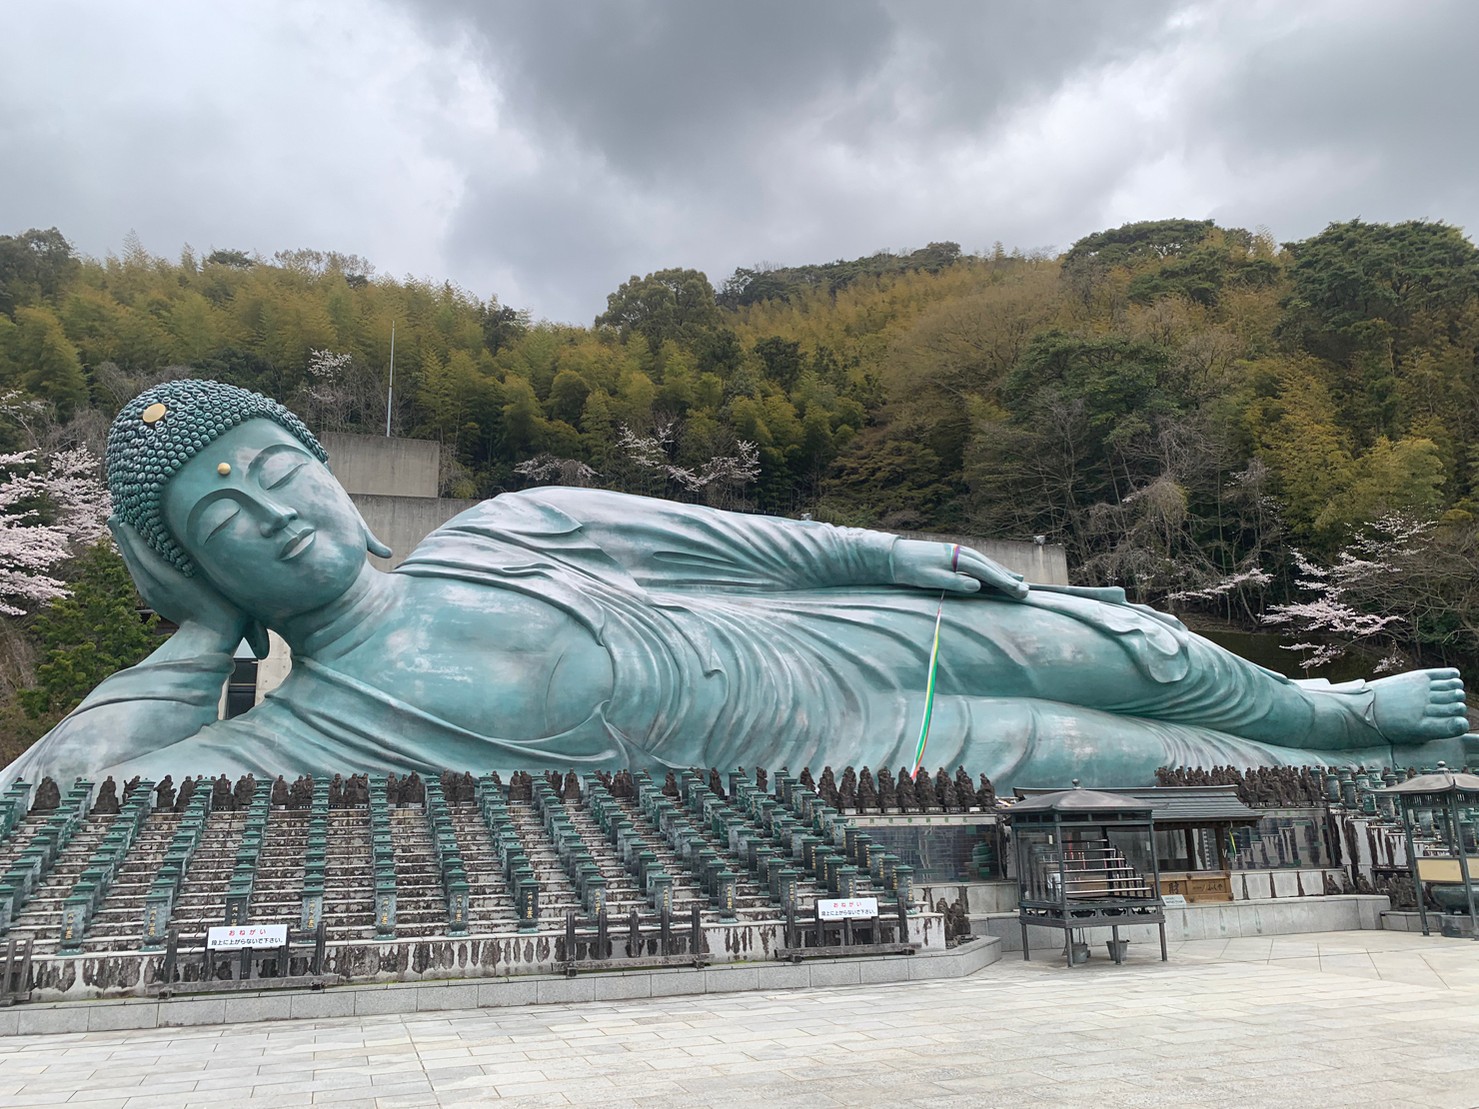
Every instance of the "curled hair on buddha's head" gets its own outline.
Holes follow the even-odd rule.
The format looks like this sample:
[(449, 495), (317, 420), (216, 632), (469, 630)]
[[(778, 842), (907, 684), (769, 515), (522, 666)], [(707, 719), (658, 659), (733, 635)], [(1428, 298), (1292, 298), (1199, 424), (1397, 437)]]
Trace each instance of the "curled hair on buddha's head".
[(167, 528), (164, 518), (162, 501), (165, 484), (196, 454), (229, 430), (251, 419), (269, 419), (289, 433), (320, 461), (327, 463), (328, 455), (300, 419), (275, 400), (233, 385), (203, 380), (179, 380), (156, 385), (124, 404), (110, 428), (106, 453), (106, 473), (115, 519), (132, 527), (160, 556), (186, 576), (193, 576), (196, 566)]

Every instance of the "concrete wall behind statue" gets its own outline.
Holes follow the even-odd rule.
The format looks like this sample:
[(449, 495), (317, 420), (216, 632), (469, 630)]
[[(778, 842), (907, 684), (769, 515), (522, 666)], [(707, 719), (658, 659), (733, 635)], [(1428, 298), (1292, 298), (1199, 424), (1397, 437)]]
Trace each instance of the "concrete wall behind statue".
[(1061, 545), (1043, 543), (988, 539), (973, 536), (915, 532), (899, 532), (903, 537), (916, 540), (955, 543), (970, 547), (1014, 571), (1023, 574), (1029, 582), (1054, 585), (1069, 585), (1069, 581), (1065, 550)]
[(393, 497), (436, 498), (439, 491), (440, 443), (433, 441), (327, 432), (319, 437), (329, 456), (329, 468), (349, 494), (368, 494)]
[(371, 555), (371, 563), (383, 570), (392, 569), (411, 553), (426, 536), (456, 515), (481, 502), (474, 500), (427, 497), (387, 496), (351, 493), (351, 499), (359, 509), (372, 532), (394, 552), (392, 558), (384, 559)]

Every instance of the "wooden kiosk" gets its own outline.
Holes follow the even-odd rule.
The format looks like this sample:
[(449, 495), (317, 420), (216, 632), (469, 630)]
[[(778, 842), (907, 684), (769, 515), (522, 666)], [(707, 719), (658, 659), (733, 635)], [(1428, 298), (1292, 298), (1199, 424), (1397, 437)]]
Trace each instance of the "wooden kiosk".
[[(1163, 898), (1169, 895), (1183, 895), (1189, 903), (1230, 902), (1234, 899), (1229, 850), (1233, 828), (1257, 826), (1262, 815), (1239, 800), (1233, 785), (1203, 785), (1195, 786), (1115, 787), (1098, 791), (1150, 804), (1155, 829), (1156, 857), (1159, 868), (1159, 891)], [(1015, 792), (1019, 798), (1030, 798), (1054, 791), (1020, 787)]]
[(1167, 959), (1164, 906), (1161, 899), (1151, 803), (1139, 799), (1084, 789), (1075, 782), (1074, 788), (1035, 796), (1013, 804), (1007, 815), (1014, 843), (1024, 961), (1030, 959), (1029, 926), (1054, 928), (1063, 931), (1067, 965), (1074, 966), (1076, 948), (1087, 957), (1087, 945), (1075, 942), (1074, 933), (1091, 928), (1111, 928), (1110, 957), (1122, 963), (1125, 946), (1119, 935), (1121, 925), (1157, 924), (1163, 962)]

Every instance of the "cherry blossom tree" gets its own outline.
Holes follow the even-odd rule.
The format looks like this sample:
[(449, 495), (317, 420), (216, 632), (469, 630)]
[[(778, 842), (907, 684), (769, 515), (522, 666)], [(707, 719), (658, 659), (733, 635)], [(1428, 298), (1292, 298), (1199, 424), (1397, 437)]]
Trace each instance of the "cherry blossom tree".
[(524, 477), (533, 484), (549, 484), (578, 487), (592, 487), (600, 475), (594, 468), (578, 460), (558, 457), (548, 453), (542, 453), (514, 466), (514, 472)]
[(384, 378), (349, 353), (313, 348), (309, 352), (304, 381), (295, 399), (297, 409), (310, 425), (321, 431), (363, 430), (383, 423), (386, 399)]
[(1295, 583), (1308, 594), (1306, 599), (1272, 605), (1261, 620), (1266, 625), (1286, 627), (1302, 637), (1313, 637), (1284, 647), (1288, 650), (1306, 652), (1299, 665), (1310, 671), (1340, 658), (1357, 645), (1380, 648), (1382, 656), (1375, 668), (1378, 673), (1400, 669), (1403, 663), (1394, 630), (1406, 620), (1394, 613), (1368, 610), (1360, 602), (1379, 593), (1380, 582), (1397, 573), (1391, 557), (1382, 557), (1372, 540), (1357, 541), (1368, 546), (1368, 558), (1347, 547), (1330, 567), (1318, 566), (1296, 550), (1293, 555), (1300, 576)]
[(733, 454), (713, 455), (694, 468), (677, 465), (671, 458), (677, 427), (672, 420), (658, 423), (651, 436), (640, 436), (624, 425), (620, 427), (617, 445), (637, 467), (665, 479), (668, 494), (676, 493), (679, 500), (685, 496), (703, 500), (711, 506), (725, 508), (736, 507), (744, 489), (757, 480), (761, 472), (758, 445), (748, 440), (735, 440)]
[[(658, 421), (649, 435), (640, 435), (624, 424), (619, 427), (616, 444), (623, 457), (618, 458), (617, 472), (604, 475), (606, 481), (623, 491), (678, 500), (700, 500), (713, 507), (728, 508), (743, 507), (743, 491), (757, 480), (761, 472), (758, 445), (747, 440), (735, 440), (732, 453), (712, 455), (696, 465), (683, 466), (674, 459), (678, 437), (676, 421)], [(543, 452), (516, 465), (513, 471), (532, 483), (587, 487), (603, 484), (603, 474), (584, 462)]]
[(110, 509), (108, 494), (100, 479), (98, 461), (89, 451), (79, 448), (60, 451), (42, 459), (35, 450), (0, 455), (0, 614), (19, 616), (39, 605), (67, 595), (67, 588), (54, 572), (80, 546), (93, 543), (103, 534)]
[[(1325, 567), (1298, 551), (1291, 551), (1297, 573), (1294, 586), (1305, 595), (1297, 600), (1269, 605), (1261, 617), (1261, 624), (1289, 630), (1300, 641), (1283, 646), (1288, 650), (1305, 652), (1299, 664), (1307, 672), (1339, 659), (1357, 646), (1379, 656), (1376, 672), (1394, 671), (1407, 665), (1403, 648), (1412, 644), (1413, 621), (1403, 608), (1412, 566), (1423, 559), (1436, 525), (1390, 514), (1373, 521)], [(1261, 568), (1249, 568), (1204, 588), (1172, 595), (1175, 600), (1213, 601), (1243, 591), (1263, 592), (1275, 579)]]

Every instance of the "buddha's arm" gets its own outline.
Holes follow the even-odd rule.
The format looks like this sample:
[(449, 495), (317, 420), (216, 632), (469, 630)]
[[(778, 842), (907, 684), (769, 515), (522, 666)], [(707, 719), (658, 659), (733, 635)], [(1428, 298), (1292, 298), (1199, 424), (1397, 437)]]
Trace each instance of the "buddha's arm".
[(744, 588), (783, 590), (897, 584), (892, 555), (901, 539), (884, 533), (781, 518), (718, 511), (708, 508), (597, 490), (549, 487), (508, 495), (554, 508), (579, 524), (581, 534), (644, 586), (651, 589)]
[(59, 780), (125, 761), (189, 737), (217, 718), (221, 691), (234, 666), (230, 651), (235, 647), (214, 629), (187, 624), (141, 663), (108, 677), (71, 713), (8, 768), (6, 776), (33, 780), (46, 773)]

